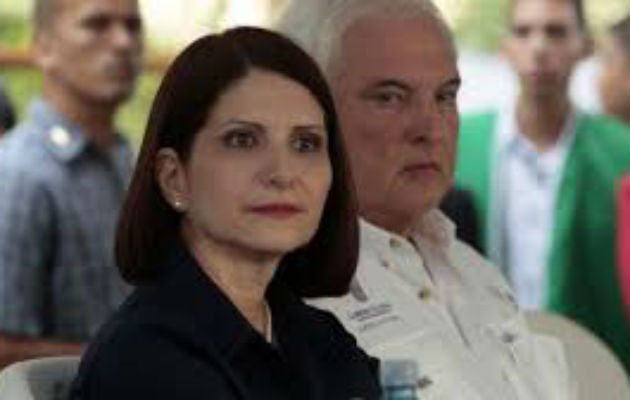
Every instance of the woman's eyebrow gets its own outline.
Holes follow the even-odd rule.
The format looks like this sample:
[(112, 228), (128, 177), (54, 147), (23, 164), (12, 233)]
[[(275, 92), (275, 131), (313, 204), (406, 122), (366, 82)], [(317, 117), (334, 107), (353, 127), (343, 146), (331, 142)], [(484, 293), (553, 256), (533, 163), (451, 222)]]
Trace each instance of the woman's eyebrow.
[(219, 124), (220, 128), (232, 125), (246, 126), (254, 128), (258, 130), (260, 130), (264, 129), (264, 127), (261, 123), (253, 121), (236, 118), (231, 118)]

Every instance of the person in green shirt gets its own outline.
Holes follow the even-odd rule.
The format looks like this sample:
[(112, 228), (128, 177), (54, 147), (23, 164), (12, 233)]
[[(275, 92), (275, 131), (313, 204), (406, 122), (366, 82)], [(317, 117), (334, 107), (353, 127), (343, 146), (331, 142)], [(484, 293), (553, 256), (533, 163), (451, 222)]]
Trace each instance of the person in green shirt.
[(592, 330), (611, 347), (630, 373), (630, 333), (625, 320), (615, 268), (615, 187), (620, 177), (630, 169), (630, 138), (623, 124), (604, 116), (589, 115), (577, 109), (569, 100), (568, 83), (575, 64), (591, 50), (581, 2), (577, 0), (513, 0), (510, 9), (510, 27), (502, 48), (518, 78), (520, 89), (514, 103), (505, 105), (499, 110), (464, 117), (461, 122), (456, 178), (458, 184), (474, 193), (485, 252), (494, 262), (502, 267), (513, 285), (519, 302), (526, 307), (543, 308), (566, 315)]

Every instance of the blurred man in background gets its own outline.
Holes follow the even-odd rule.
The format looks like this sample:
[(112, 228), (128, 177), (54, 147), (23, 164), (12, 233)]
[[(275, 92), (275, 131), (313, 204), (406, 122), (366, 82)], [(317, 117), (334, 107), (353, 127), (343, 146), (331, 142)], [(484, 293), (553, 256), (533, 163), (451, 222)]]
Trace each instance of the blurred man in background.
[(611, 115), (615, 116), (630, 126), (630, 16), (627, 16), (611, 27), (609, 32), (609, 36), (603, 44), (602, 55), (602, 69), (599, 82), (600, 92), (604, 112)]
[(127, 143), (115, 131), (114, 118), (119, 107), (131, 95), (140, 69), (143, 44), (141, 20), (136, 0), (37, 0), (34, 7), (34, 46), (36, 62), (43, 75), (42, 97), (31, 104), (27, 117), (0, 144), (0, 342), (0, 366), (24, 358), (48, 355), (77, 353), (128, 291), (118, 276), (113, 259), (113, 237), (118, 212), (132, 168), (132, 153)]
[(485, 239), (484, 248), (491, 259), (503, 268), (512, 283), (520, 303), (529, 308), (546, 308), (565, 314), (595, 332), (611, 346), (630, 372), (630, 333), (624, 317), (615, 265), (615, 187), (621, 175), (630, 169), (630, 137), (622, 123), (607, 117), (588, 115), (575, 108), (568, 96), (569, 79), (577, 62), (589, 52), (590, 43), (581, 2), (577, 0), (512, 0), (509, 32), (503, 43), (503, 51), (520, 79), (520, 91), (514, 103), (492, 113), (469, 116), (462, 121), (456, 179), (463, 187), (473, 190)]

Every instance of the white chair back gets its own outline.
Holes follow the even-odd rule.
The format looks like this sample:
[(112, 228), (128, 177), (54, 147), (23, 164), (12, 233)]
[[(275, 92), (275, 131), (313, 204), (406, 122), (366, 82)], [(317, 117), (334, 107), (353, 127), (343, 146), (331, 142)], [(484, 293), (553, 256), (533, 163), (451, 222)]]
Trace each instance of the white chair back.
[(17, 362), (6, 367), (0, 373), (0, 400), (63, 400), (67, 399), (68, 392), (77, 370), (80, 358), (76, 356), (63, 356), (61, 357), (45, 357)]
[(565, 317), (555, 314), (539, 311), (528, 311), (525, 316), (529, 325), (534, 332), (557, 337), (563, 342), (570, 372), (577, 384), (578, 400), (630, 400), (630, 382), (623, 367), (606, 344), (588, 330)]

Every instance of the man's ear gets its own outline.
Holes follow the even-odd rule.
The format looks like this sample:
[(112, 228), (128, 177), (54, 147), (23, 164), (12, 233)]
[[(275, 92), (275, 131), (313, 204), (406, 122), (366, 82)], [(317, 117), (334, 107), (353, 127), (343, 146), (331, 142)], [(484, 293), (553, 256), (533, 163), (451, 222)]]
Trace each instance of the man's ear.
[(36, 65), (43, 71), (47, 71), (54, 63), (54, 39), (51, 35), (44, 32), (37, 32), (34, 37), (32, 46), (33, 52), (33, 58)]
[(580, 55), (580, 59), (584, 59), (592, 55), (594, 51), (595, 47), (595, 43), (592, 37), (590, 36), (586, 36), (583, 40), (582, 50)]
[(166, 201), (175, 211), (184, 212), (188, 209), (189, 199), (189, 195), (188, 184), (185, 167), (176, 151), (171, 148), (162, 148), (157, 152), (155, 163), (156, 166), (155, 175), (163, 197)]

